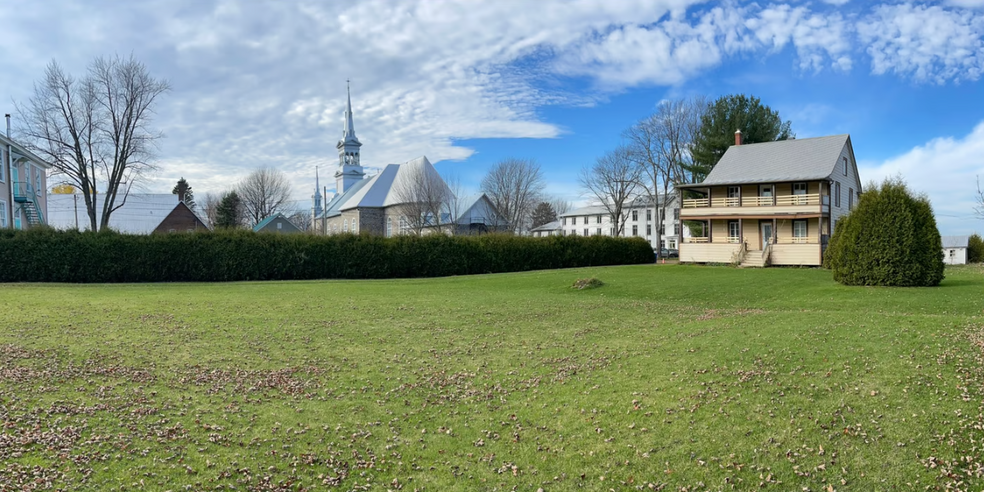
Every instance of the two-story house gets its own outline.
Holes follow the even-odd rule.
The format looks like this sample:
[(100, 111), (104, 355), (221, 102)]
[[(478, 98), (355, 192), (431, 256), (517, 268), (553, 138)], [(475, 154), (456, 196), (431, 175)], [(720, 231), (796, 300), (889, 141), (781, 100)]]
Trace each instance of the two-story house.
[(742, 145), (740, 132), (736, 132), (736, 144), (729, 148), (702, 183), (678, 186), (682, 201), (681, 217), (696, 233), (685, 239), (679, 248), (681, 263), (738, 263), (747, 266), (788, 265), (819, 266), (835, 222), (854, 207), (862, 190), (851, 140), (848, 134)]
[(47, 184), (46, 171), (51, 167), (48, 163), (5, 135), (0, 135), (0, 228), (25, 229), (47, 223)]

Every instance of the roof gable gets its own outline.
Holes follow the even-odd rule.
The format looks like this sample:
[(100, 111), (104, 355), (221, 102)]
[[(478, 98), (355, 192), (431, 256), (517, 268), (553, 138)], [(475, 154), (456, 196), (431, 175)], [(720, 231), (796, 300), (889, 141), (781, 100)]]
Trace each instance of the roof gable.
[(740, 145), (730, 147), (701, 185), (711, 185), (803, 181), (827, 179), (835, 172), (841, 154), (845, 146), (849, 146), (849, 134), (831, 136)]

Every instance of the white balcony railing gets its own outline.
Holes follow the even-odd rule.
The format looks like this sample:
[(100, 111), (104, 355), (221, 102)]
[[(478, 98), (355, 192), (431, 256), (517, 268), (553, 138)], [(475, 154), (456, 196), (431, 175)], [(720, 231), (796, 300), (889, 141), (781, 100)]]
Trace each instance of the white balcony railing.
[(719, 207), (753, 207), (770, 206), (774, 205), (779, 206), (800, 206), (819, 205), (826, 202), (828, 197), (817, 194), (802, 194), (803, 195), (761, 196), (753, 196), (740, 198), (734, 197), (722, 197), (710, 199), (706, 198), (688, 199), (683, 199), (683, 208), (687, 209), (692, 208)]

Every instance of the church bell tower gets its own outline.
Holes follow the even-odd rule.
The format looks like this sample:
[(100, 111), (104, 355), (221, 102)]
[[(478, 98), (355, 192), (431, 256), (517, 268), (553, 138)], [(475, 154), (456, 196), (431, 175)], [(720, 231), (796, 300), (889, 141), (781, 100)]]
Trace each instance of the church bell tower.
[(353, 185), (364, 178), (365, 174), (360, 163), (360, 148), (362, 144), (355, 135), (353, 120), (350, 90), (347, 80), (347, 104), (345, 113), (342, 139), (337, 144), (339, 159), (339, 167), (335, 174), (336, 184), (336, 192), (342, 194)]

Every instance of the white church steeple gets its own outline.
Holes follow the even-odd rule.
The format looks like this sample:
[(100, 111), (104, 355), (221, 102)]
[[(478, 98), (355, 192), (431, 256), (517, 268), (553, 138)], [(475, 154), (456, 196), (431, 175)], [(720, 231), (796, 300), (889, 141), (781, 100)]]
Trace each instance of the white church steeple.
[(336, 147), (339, 153), (339, 167), (335, 174), (336, 182), (336, 192), (340, 194), (345, 192), (350, 186), (364, 178), (364, 172), (360, 162), (360, 148), (362, 144), (355, 135), (350, 92), (350, 88), (347, 80), (347, 104), (344, 117), (343, 134)]

